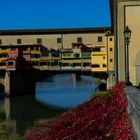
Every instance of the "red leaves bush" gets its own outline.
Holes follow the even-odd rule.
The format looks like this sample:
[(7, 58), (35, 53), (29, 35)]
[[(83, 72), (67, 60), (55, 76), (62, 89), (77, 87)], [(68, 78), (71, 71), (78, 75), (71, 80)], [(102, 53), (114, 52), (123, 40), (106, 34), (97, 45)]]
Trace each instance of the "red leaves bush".
[(125, 94), (123, 89), (126, 85), (122, 82), (118, 84), (110, 91), (110, 94), (109, 94), (103, 98), (100, 98), (100, 96), (96, 96), (82, 105), (78, 106), (76, 109), (68, 111), (62, 115), (57, 119), (49, 124), (45, 124), (34, 128), (33, 129), (28, 131), (25, 135), (25, 139), (28, 140), (63, 140), (61, 139), (68, 140), (121, 140), (131, 140), (132, 136), (129, 121), (127, 117), (126, 111), (127, 103)]

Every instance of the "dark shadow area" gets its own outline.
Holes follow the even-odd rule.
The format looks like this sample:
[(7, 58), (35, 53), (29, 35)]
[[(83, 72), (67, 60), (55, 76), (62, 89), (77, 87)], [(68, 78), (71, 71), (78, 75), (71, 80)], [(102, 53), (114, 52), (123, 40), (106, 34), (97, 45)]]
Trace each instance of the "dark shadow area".
[(107, 80), (108, 76), (108, 73), (106, 72), (93, 72), (92, 75), (93, 77)]
[(98, 90), (101, 91), (107, 90), (107, 84), (103, 83), (98, 86)]
[(30, 96), (24, 96), (21, 98), (19, 98), (17, 97), (10, 100), (10, 112), (11, 116), (10, 119), (16, 121), (16, 128), (18, 133), (23, 134), (24, 131), (29, 128), (33, 126), (34, 123), (38, 120), (44, 119), (44, 118), (49, 120), (63, 113), (66, 109), (55, 108), (50, 106), (47, 106), (37, 101), (34, 96), (28, 95)]

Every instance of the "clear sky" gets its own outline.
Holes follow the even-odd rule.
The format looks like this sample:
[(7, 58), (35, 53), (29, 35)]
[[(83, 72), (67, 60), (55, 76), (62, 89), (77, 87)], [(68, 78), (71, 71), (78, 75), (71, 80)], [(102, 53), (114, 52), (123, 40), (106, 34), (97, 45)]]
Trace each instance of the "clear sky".
[(95, 27), (99, 27), (110, 26), (110, 17), (109, 0), (1, 0), (0, 5), (0, 30), (7, 29), (30, 29), (61, 28), (78, 28)]

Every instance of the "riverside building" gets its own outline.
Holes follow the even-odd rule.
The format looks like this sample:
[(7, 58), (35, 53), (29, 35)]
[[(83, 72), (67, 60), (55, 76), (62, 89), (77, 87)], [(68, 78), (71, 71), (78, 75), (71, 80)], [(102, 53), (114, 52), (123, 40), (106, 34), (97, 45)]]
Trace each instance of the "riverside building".
[(110, 31), (110, 28), (103, 27), (105, 28), (90, 28), (68, 29), (64, 29), (28, 30), (1, 30), (0, 33), (0, 69), (5, 69), (7, 64), (14, 64), (16, 62), (10, 63), (6, 61), (13, 59), (17, 57), (19, 52), (18, 50), (22, 47), (23, 52), (23, 56), (26, 60), (30, 62), (34, 68), (42, 70), (88, 70), (94, 72), (105, 72), (114, 71), (114, 38)]

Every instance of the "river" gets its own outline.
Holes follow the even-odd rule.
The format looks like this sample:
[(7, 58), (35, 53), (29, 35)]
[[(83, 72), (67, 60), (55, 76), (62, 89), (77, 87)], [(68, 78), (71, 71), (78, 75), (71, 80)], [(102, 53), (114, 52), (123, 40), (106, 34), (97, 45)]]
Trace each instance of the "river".
[(13, 129), (12, 130), (19, 134), (23, 135), (23, 134), (26, 130), (30, 128), (37, 122), (44, 119), (51, 119), (61, 114), (67, 110), (83, 103), (88, 100), (92, 93), (94, 93), (97, 86), (95, 82), (95, 78), (88, 76), (81, 75), (80, 79), (76, 80), (76, 79), (73, 74), (58, 74), (56, 75), (50, 76), (41, 81), (36, 83), (36, 91), (35, 95), (29, 95), (11, 98), (6, 98), (0, 99), (0, 119), (12, 124)]

